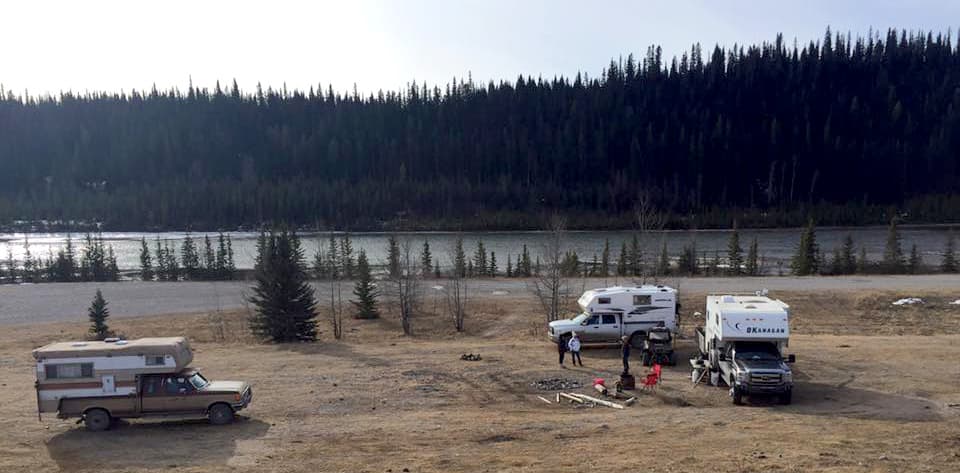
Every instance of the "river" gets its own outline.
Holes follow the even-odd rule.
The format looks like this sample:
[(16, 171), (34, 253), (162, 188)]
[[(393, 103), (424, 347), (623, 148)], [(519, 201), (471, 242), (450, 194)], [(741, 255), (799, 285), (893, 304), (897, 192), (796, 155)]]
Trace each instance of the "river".
[[(482, 241), (487, 251), (495, 252), (499, 269), (505, 271), (507, 256), (514, 261), (526, 244), (533, 259), (542, 251), (546, 237), (543, 232), (473, 232), (460, 234), (443, 232), (396, 233), (401, 242), (408, 241), (418, 259), (424, 241), (429, 242), (432, 254), (443, 267), (449, 267), (455, 239), (462, 236), (467, 257), (472, 255), (478, 241)], [(666, 242), (669, 254), (675, 259), (685, 244), (695, 241), (699, 252), (711, 258), (718, 251), (725, 256), (730, 235), (730, 230), (702, 230), (698, 231), (668, 231), (649, 233), (641, 240), (649, 260), (659, 253), (662, 243)], [(744, 255), (752, 238), (757, 238), (760, 254), (764, 259), (766, 272), (776, 274), (781, 262), (785, 271), (798, 242), (800, 229), (781, 229), (741, 230), (740, 237)], [(67, 233), (0, 233), (0, 259), (6, 261), (10, 254), (16, 262), (23, 261), (28, 246), (33, 257), (45, 259), (65, 246)], [(114, 249), (120, 270), (135, 270), (139, 268), (140, 240), (146, 238), (152, 252), (157, 238), (168, 241), (179, 249), (185, 236), (183, 232), (146, 233), (130, 232), (104, 232), (103, 239)], [(848, 233), (853, 236), (858, 251), (862, 245), (872, 261), (881, 258), (887, 237), (887, 227), (862, 227), (850, 228), (824, 227), (817, 230), (818, 243), (827, 257)], [(599, 259), (606, 240), (610, 242), (612, 266), (615, 262), (623, 242), (629, 243), (635, 233), (628, 231), (578, 231), (566, 233), (564, 239), (565, 249), (577, 252), (581, 261), (590, 262), (595, 254)], [(926, 264), (939, 264), (949, 228), (944, 226), (901, 227), (903, 252), (908, 255), (912, 244), (916, 244)], [(372, 264), (382, 264), (386, 255), (388, 233), (355, 233), (350, 235), (355, 251), (365, 250)], [(252, 268), (256, 251), (256, 232), (230, 232), (237, 267), (241, 269)], [(305, 254), (310, 261), (319, 244), (326, 248), (328, 233), (302, 233), (301, 237)], [(73, 240), (79, 256), (83, 246), (83, 234), (73, 234)], [(193, 237), (202, 248), (203, 233), (193, 233)], [(216, 246), (216, 234), (209, 235)]]

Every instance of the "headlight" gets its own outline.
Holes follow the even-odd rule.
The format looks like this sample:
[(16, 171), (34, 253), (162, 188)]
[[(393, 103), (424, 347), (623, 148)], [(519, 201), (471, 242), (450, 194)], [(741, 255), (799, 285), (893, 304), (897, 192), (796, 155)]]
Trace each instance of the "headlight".
[(792, 371), (786, 371), (783, 375), (783, 379), (785, 383), (792, 383)]

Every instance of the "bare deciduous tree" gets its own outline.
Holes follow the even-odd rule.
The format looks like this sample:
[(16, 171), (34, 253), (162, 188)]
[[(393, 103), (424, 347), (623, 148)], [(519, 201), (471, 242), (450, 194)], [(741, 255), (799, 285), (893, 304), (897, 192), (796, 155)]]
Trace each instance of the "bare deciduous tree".
[(395, 304), (398, 310), (402, 328), (405, 335), (413, 335), (411, 320), (420, 302), (421, 290), (420, 268), (418, 259), (413, 250), (409, 239), (405, 239), (400, 245), (399, 264), (398, 271), (390, 279), (388, 294)]
[(562, 270), (564, 256), (565, 220), (562, 216), (555, 214), (548, 219), (547, 226), (547, 233), (542, 250), (542, 264), (541, 269), (535, 276), (531, 284), (530, 289), (538, 299), (545, 313), (548, 322), (558, 320), (570, 301), (571, 296), (567, 280), (564, 276)]
[[(455, 328), (459, 333), (465, 331), (466, 308), (468, 299), (467, 284), (467, 280), (457, 272), (453, 271), (450, 276), (444, 289), (446, 308), (447, 313), (453, 320)], [(450, 261), (454, 261), (453, 256)]]
[(654, 204), (652, 198), (648, 190), (644, 190), (639, 193), (635, 209), (638, 237), (642, 254), (639, 256), (641, 269), (641, 284), (646, 283), (648, 278), (656, 272), (656, 265), (644, 264), (642, 255), (652, 251), (646, 251), (650, 248), (649, 241), (652, 233), (661, 231), (665, 225), (666, 221), (664, 214)]

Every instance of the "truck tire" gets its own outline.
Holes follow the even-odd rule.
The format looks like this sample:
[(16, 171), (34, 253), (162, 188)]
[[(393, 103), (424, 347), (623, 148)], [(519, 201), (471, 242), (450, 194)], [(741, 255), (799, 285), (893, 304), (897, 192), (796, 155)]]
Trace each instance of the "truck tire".
[(787, 391), (779, 396), (779, 398), (780, 404), (785, 405), (790, 405), (792, 402), (792, 390), (788, 391)]
[(635, 349), (644, 349), (645, 335), (643, 332), (637, 332), (633, 333), (630, 338), (629, 341), (630, 346)]
[(88, 410), (85, 414), (83, 418), (85, 426), (88, 431), (97, 432), (108, 430), (110, 428), (112, 420), (110, 415), (106, 410), (98, 408)]
[(218, 425), (224, 425), (232, 423), (235, 417), (233, 409), (229, 405), (222, 403), (212, 405), (208, 410), (208, 417), (211, 424)]
[(743, 395), (741, 390), (734, 386), (733, 388), (733, 392), (732, 396), (734, 405), (742, 405), (743, 403), (742, 397)]

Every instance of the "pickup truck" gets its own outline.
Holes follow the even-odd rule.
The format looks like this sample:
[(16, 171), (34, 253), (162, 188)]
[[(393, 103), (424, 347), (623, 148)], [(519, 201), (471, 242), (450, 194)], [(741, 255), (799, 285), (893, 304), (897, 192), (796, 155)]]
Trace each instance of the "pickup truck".
[(112, 419), (152, 417), (177, 418), (207, 417), (213, 425), (227, 424), (233, 422), (235, 412), (246, 408), (252, 400), (252, 389), (247, 383), (234, 381), (208, 381), (198, 370), (189, 367), (178, 373), (154, 374), (138, 374), (134, 382), (136, 389), (126, 395), (79, 397), (65, 397), (59, 400), (58, 417), (63, 418), (80, 417), (90, 431), (101, 431), (110, 428)]
[(548, 336), (553, 343), (565, 343), (575, 331), (583, 343), (594, 344), (608, 344), (619, 343), (623, 337), (627, 336), (632, 347), (642, 350), (649, 331), (656, 328), (665, 328), (671, 331), (676, 331), (676, 316), (679, 309), (676, 290), (663, 286), (620, 287), (613, 287), (589, 290), (577, 301), (582, 312), (573, 318), (548, 322)]

